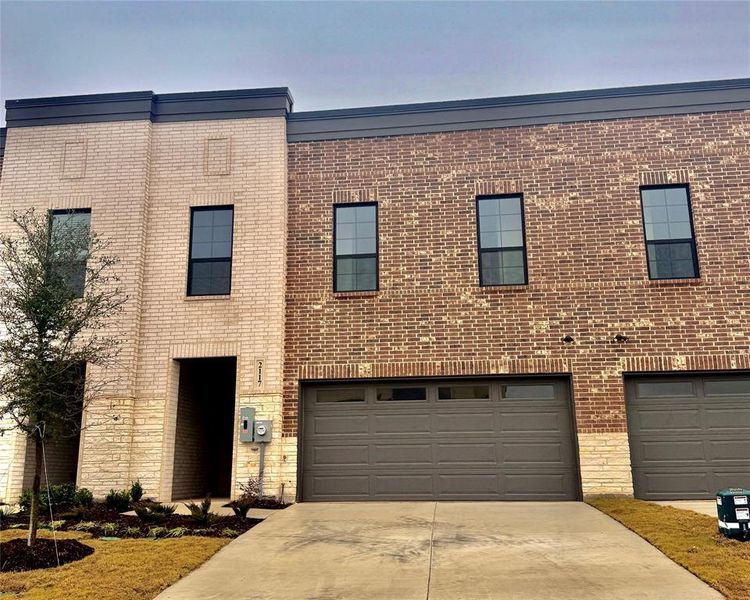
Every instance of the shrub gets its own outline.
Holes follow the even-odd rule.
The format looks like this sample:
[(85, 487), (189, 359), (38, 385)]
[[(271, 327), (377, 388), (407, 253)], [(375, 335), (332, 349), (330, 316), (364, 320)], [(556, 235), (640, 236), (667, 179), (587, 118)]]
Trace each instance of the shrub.
[(18, 509), (13, 506), (4, 504), (0, 506), (0, 522), (2, 519), (10, 517), (18, 513)]
[(78, 488), (75, 493), (74, 497), (74, 501), (76, 506), (81, 507), (87, 509), (93, 507), (93, 494), (89, 489), (85, 488)]
[(165, 535), (169, 531), (167, 528), (159, 526), (149, 528), (147, 536), (156, 539)]
[(142, 535), (141, 530), (139, 527), (135, 527), (129, 526), (124, 529), (124, 534), (129, 537), (141, 537)]
[(201, 502), (200, 506), (194, 503), (185, 503), (184, 505), (189, 510), (191, 518), (201, 525), (209, 525), (218, 519), (218, 515), (210, 511), (211, 503), (210, 494)]
[(127, 511), (130, 505), (130, 493), (126, 490), (116, 491), (112, 488), (105, 499), (105, 505), (110, 509), (119, 512), (123, 512)]
[(235, 537), (239, 535), (239, 532), (233, 529), (229, 528), (224, 528), (221, 532), (222, 536), (227, 537)]
[(40, 529), (53, 530), (57, 530), (61, 528), (65, 524), (65, 520), (54, 520), (49, 522), (42, 522), (38, 525)]
[(133, 482), (130, 491), (130, 495), (133, 502), (140, 502), (143, 496), (143, 489), (141, 484), (139, 480), (135, 480), (137, 481)]
[(236, 516), (240, 518), (246, 518), (249, 510), (251, 508), (256, 504), (257, 499), (248, 497), (244, 495), (222, 506), (231, 508)]
[(97, 523), (89, 521), (87, 522), (81, 522), (74, 525), (69, 529), (79, 531), (88, 531), (97, 527)]
[(103, 532), (107, 535), (110, 535), (116, 532), (117, 528), (118, 527), (116, 523), (110, 522), (105, 523), (101, 524), (101, 528)]
[[(76, 505), (76, 488), (74, 484), (70, 483), (51, 485), (48, 493), (46, 488), (40, 491), (40, 510), (49, 511), (50, 499), (53, 507), (72, 505)], [(22, 491), (18, 504), (25, 510), (29, 510), (31, 505), (31, 490), (27, 489)]]
[(133, 505), (134, 510), (139, 518), (145, 522), (160, 521), (173, 514), (176, 509), (176, 505), (167, 505), (152, 501), (143, 501)]
[(189, 529), (185, 527), (176, 527), (169, 530), (163, 537), (181, 537), (189, 533)]

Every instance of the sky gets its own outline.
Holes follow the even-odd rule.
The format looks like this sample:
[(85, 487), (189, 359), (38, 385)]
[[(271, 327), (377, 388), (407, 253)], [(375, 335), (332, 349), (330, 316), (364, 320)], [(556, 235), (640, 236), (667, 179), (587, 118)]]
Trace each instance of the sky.
[(537, 93), (647, 84), (750, 77), (750, 2), (334, 2), (49, 2), (0, 0), (0, 99), (6, 99), (152, 89), (155, 93), (288, 86), (295, 99), (295, 111)]

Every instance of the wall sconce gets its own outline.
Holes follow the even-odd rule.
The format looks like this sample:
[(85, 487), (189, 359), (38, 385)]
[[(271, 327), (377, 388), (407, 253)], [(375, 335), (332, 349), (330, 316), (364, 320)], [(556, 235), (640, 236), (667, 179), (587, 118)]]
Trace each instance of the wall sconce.
[(562, 338), (562, 342), (566, 344), (569, 344), (573, 342), (574, 340), (574, 338), (570, 335), (566, 335)]
[(628, 341), (630, 339), (626, 336), (621, 334), (618, 334), (614, 336), (613, 341), (617, 343), (624, 343)]

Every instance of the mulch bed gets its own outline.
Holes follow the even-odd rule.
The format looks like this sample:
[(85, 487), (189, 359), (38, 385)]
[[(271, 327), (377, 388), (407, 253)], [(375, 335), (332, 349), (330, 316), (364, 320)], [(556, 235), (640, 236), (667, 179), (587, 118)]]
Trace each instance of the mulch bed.
[[(145, 522), (136, 516), (122, 514), (109, 509), (104, 504), (97, 504), (85, 512), (82, 518), (78, 515), (71, 517), (61, 509), (56, 509), (54, 515), (56, 520), (65, 520), (64, 524), (56, 529), (60, 531), (79, 531), (88, 533), (95, 537), (109, 536), (128, 538), (159, 537), (169, 537), (162, 531), (154, 537), (152, 530), (156, 527), (172, 530), (176, 528), (184, 528), (188, 529), (181, 535), (193, 535), (211, 537), (236, 537), (260, 523), (263, 520), (230, 516), (221, 516), (209, 525), (201, 524), (188, 515), (170, 515), (154, 521)], [(19, 526), (28, 527), (28, 514), (20, 513), (3, 519), (0, 523), (0, 529), (19, 528)], [(82, 528), (76, 527), (81, 523), (95, 523), (90, 527)]]
[[(19, 538), (2, 543), (2, 549), (0, 567), (0, 571), (4, 572), (11, 571), (15, 572), (36, 569), (56, 567), (58, 564), (54, 540), (45, 538), (38, 538), (33, 546), (29, 548), (25, 539)], [(60, 565), (80, 560), (93, 553), (94, 549), (76, 540), (66, 539), (57, 540), (57, 551)]]

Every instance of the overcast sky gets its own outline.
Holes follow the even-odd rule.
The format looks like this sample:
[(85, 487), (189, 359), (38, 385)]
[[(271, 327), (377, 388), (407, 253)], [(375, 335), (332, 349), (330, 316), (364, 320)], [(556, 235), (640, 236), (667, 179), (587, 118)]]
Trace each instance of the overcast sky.
[(171, 92), (280, 86), (290, 86), (297, 111), (330, 108), (535, 93), (630, 85), (750, 77), (750, 2), (485, 2), (481, 3), (165, 2), (24, 2), (2, 0), (0, 5), (0, 96), (5, 99), (136, 90)]

